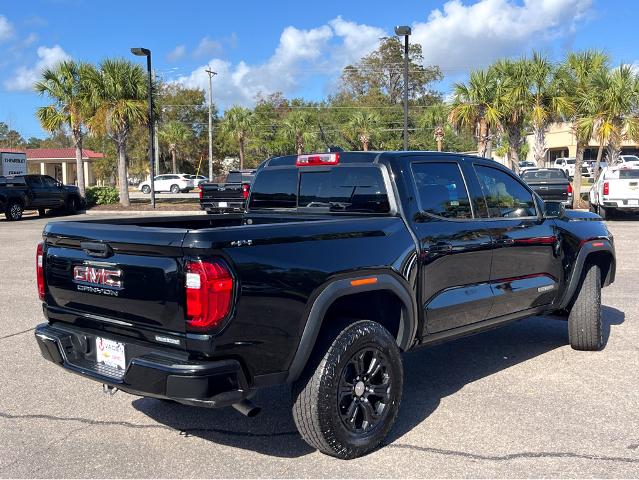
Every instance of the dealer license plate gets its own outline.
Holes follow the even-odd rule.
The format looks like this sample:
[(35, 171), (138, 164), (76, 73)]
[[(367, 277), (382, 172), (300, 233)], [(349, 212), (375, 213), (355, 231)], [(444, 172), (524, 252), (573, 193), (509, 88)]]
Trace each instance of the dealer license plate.
[(218, 202), (218, 207), (219, 207), (223, 208), (228, 207), (228, 203), (226, 202)]
[(115, 367), (122, 370), (126, 370), (125, 344), (111, 340), (99, 337), (96, 337), (96, 361), (110, 367)]

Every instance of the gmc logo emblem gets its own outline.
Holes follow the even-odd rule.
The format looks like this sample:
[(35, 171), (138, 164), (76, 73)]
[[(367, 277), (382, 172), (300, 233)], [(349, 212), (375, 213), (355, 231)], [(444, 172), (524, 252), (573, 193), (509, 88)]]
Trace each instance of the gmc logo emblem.
[(122, 289), (121, 270), (102, 268), (85, 265), (74, 266), (73, 273), (73, 278), (75, 282), (79, 282), (87, 284), (113, 288), (118, 289)]

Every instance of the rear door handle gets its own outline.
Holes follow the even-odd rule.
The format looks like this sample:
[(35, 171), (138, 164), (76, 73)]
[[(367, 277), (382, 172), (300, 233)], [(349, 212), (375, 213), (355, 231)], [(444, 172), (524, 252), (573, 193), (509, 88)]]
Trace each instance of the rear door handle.
[(453, 250), (452, 244), (442, 242), (432, 245), (428, 248), (429, 252), (434, 253), (440, 253), (449, 252)]
[(113, 251), (111, 247), (107, 244), (96, 242), (81, 242), (80, 246), (85, 253), (90, 256), (101, 258), (105, 258), (109, 257), (113, 255)]

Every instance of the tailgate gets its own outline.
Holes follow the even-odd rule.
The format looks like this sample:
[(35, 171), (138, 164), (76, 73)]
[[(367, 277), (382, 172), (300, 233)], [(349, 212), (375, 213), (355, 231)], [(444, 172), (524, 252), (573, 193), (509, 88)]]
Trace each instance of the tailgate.
[(560, 201), (568, 201), (568, 183), (530, 183), (529, 186), (545, 200)]
[(182, 271), (182, 242), (187, 230), (181, 229), (102, 224), (89, 222), (56, 222), (45, 227), (45, 253), (44, 268), (47, 291), (45, 302), (51, 312), (70, 313), (100, 321), (178, 332), (185, 332), (184, 310), (184, 281)]
[(607, 180), (609, 183), (609, 193), (606, 197), (613, 199), (635, 200), (639, 199), (639, 179), (613, 179)]
[(207, 186), (203, 186), (202, 195), (202, 202), (236, 201), (244, 201), (244, 198), (242, 190), (242, 184), (236, 184), (214, 185)]

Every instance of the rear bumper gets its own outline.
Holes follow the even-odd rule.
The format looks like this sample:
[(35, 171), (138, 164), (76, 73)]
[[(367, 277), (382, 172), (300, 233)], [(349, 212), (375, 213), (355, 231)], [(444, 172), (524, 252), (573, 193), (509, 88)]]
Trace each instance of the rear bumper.
[(629, 205), (630, 201), (627, 199), (605, 199), (603, 202), (603, 206), (609, 208), (616, 208), (631, 211), (635, 211), (639, 210), (639, 204)]
[[(245, 202), (241, 201), (240, 202), (232, 201), (202, 201), (200, 207), (202, 210), (213, 211), (243, 211), (245, 207)], [(219, 204), (222, 203), (222, 206)]]
[[(40, 324), (35, 331), (35, 337), (44, 358), (72, 372), (136, 395), (175, 400), (180, 403), (208, 407), (219, 407), (231, 405), (245, 399), (249, 394), (248, 384), (240, 363), (232, 359), (209, 361), (198, 361), (186, 360), (168, 349), (159, 349), (156, 345), (126, 343), (127, 369), (124, 371), (97, 363), (94, 348), (96, 335), (91, 331), (65, 325), (51, 324)], [(123, 340), (108, 334), (104, 335), (116, 341)]]

